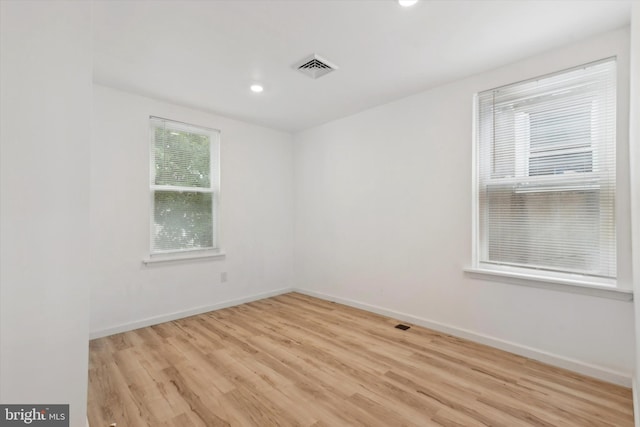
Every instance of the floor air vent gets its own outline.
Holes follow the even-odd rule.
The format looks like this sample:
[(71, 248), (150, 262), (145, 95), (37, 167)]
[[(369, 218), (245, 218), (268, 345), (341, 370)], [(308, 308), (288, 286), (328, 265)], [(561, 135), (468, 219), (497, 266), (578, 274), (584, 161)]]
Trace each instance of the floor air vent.
[(310, 77), (316, 79), (329, 73), (337, 69), (337, 66), (322, 58), (316, 54), (310, 56), (303, 59), (294, 65), (297, 70)]
[(399, 324), (395, 326), (395, 328), (403, 330), (407, 330), (411, 327), (410, 326), (402, 324)]

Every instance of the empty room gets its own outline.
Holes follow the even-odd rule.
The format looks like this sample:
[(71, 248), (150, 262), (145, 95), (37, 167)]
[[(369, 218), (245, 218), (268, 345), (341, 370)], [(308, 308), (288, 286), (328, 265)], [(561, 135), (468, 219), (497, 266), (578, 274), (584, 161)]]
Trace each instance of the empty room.
[(429, 0), (0, 0), (0, 426), (142, 427), (277, 426), (637, 426), (640, 318), (634, 292), (640, 289), (640, 1)]

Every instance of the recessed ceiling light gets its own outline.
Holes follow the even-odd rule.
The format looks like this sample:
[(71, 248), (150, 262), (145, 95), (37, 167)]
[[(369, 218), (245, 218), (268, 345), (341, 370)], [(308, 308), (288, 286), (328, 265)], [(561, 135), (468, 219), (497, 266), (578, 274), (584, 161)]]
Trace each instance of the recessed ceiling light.
[(417, 0), (398, 0), (399, 5), (403, 7), (409, 7), (414, 5), (419, 1)]
[(262, 85), (256, 84), (254, 84), (250, 86), (250, 90), (255, 93), (259, 93), (263, 92), (264, 89)]

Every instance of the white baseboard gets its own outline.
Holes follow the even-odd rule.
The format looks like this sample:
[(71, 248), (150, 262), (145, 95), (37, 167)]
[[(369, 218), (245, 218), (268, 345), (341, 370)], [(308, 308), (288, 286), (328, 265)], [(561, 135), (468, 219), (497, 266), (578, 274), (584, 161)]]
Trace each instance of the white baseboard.
[[(626, 387), (632, 387), (632, 374), (621, 372), (577, 360), (486, 335), (469, 330), (427, 319), (344, 298), (308, 290), (296, 288), (292, 291), (326, 300), (335, 302), (383, 315), (465, 339), (496, 348), (545, 363)], [(640, 427), (637, 423), (635, 427)]]
[(90, 331), (90, 339), (95, 339), (158, 324), (183, 318), (212, 311), (230, 307), (267, 298), (294, 291), (290, 288), (282, 288), (276, 290), (231, 300), (229, 300), (218, 303), (170, 313), (165, 315), (155, 316), (95, 331)]

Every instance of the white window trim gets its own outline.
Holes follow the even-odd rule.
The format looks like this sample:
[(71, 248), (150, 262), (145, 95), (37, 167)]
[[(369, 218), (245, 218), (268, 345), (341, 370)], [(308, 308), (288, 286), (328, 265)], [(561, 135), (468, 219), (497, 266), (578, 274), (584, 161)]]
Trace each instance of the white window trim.
[(222, 250), (188, 250), (188, 251), (164, 253), (157, 253), (151, 254), (147, 257), (143, 258), (142, 262), (146, 265), (160, 263), (174, 262), (199, 260), (222, 259), (226, 257), (226, 252)]
[(616, 285), (614, 280), (585, 280), (585, 276), (568, 274), (546, 274), (542, 272), (535, 274), (525, 271), (520, 272), (518, 268), (508, 269), (509, 268), (500, 269), (496, 268), (469, 267), (462, 269), (470, 278), (545, 289), (594, 296), (625, 301), (633, 301), (633, 290), (620, 287)]
[[(217, 180), (212, 180), (210, 188), (168, 186), (156, 185), (153, 184), (155, 167), (154, 139), (153, 132), (150, 132), (149, 153), (149, 173), (150, 181), (149, 192), (150, 196), (149, 221), (149, 248), (153, 247), (154, 232), (153, 215), (154, 191), (162, 190), (177, 191), (200, 192), (212, 193), (217, 195), (217, 214), (214, 224), (214, 234), (216, 237), (215, 246), (210, 248), (199, 248), (178, 250), (149, 252), (147, 256), (142, 259), (143, 264), (147, 265), (159, 263), (206, 260), (226, 258), (226, 253), (220, 243), (220, 159), (220, 130), (196, 125), (156, 116), (149, 116), (150, 121), (154, 119), (165, 120), (181, 126), (188, 130), (195, 128), (199, 128), (210, 132), (216, 136), (216, 140), (210, 142), (210, 150), (214, 150), (214, 145), (218, 152), (218, 161)], [(149, 124), (150, 128), (153, 129), (153, 125)], [(213, 178), (213, 169), (211, 175)]]

